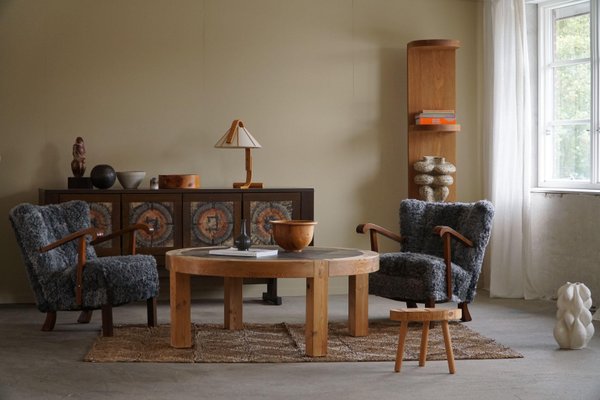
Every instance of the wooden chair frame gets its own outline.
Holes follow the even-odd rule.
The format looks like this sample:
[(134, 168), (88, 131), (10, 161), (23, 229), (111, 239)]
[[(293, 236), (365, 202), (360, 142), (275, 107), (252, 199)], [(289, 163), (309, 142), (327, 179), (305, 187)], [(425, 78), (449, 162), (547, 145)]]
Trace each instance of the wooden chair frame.
[[(434, 226), (432, 234), (441, 236), (443, 243), (443, 251), (446, 268), (446, 272), (445, 276), (446, 280), (447, 301), (451, 300), (452, 294), (451, 247), (451, 239), (455, 239), (466, 246), (473, 247), (473, 242), (449, 226)], [(362, 234), (369, 233), (370, 237), (371, 250), (379, 253), (378, 234), (385, 237), (401, 244), (405, 241), (405, 238), (381, 226), (371, 223), (359, 224), (356, 228), (356, 232)], [(457, 305), (462, 311), (462, 321), (471, 321), (472, 318), (469, 312), (467, 302), (462, 302)], [(431, 308), (435, 307), (435, 302), (431, 299), (425, 301), (425, 306)], [(416, 303), (408, 300), (407, 306), (412, 308), (416, 307)]]
[[(136, 230), (142, 230), (149, 234), (153, 232), (153, 228), (144, 224), (133, 224), (115, 232), (105, 235), (98, 229), (94, 227), (83, 229), (68, 235), (39, 249), (41, 253), (49, 251), (74, 240), (78, 240), (78, 255), (76, 269), (76, 285), (75, 290), (76, 304), (81, 306), (83, 297), (83, 271), (87, 262), (86, 252), (87, 248), (86, 236), (92, 236), (91, 245), (98, 244), (125, 235), (129, 235), (129, 246), (128, 250), (131, 255), (136, 255), (135, 238)], [(112, 310), (112, 306), (109, 302), (101, 307), (102, 313), (102, 322), (103, 336), (113, 336)], [(148, 326), (157, 326), (156, 298), (151, 298), (147, 300), (147, 308)], [(53, 330), (56, 322), (56, 311), (47, 311), (46, 319), (42, 327), (42, 331), (49, 331)], [(77, 321), (80, 323), (89, 323), (92, 317), (93, 310), (82, 310)]]

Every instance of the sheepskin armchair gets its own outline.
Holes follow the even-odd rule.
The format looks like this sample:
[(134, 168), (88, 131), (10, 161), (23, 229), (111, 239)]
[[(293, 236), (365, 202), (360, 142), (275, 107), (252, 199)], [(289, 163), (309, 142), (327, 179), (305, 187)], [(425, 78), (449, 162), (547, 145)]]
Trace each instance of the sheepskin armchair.
[(112, 307), (143, 300), (147, 302), (149, 327), (156, 325), (156, 301), (159, 291), (159, 284), (156, 260), (150, 255), (135, 255), (135, 246), (132, 247), (132, 255), (97, 257), (93, 245), (123, 234), (129, 234), (131, 238), (130, 242), (135, 243), (135, 231), (139, 229), (150, 230), (146, 225), (138, 224), (111, 234), (99, 236), (99, 231), (91, 226), (89, 204), (83, 201), (70, 201), (64, 203), (42, 206), (23, 203), (10, 210), (9, 215), (35, 297), (38, 309), (47, 314), (42, 330), (50, 331), (54, 328), (57, 311), (82, 311), (78, 322), (85, 323), (90, 321), (93, 309), (102, 309), (103, 336), (112, 336)]
[(408, 307), (416, 307), (416, 303), (424, 303), (426, 307), (434, 307), (436, 303), (455, 301), (463, 311), (463, 321), (471, 320), (467, 304), (473, 302), (486, 248), (491, 232), (494, 208), (491, 202), (484, 200), (471, 203), (452, 203), (428, 202), (412, 199), (402, 200), (400, 207), (400, 235), (374, 224), (361, 224), (356, 229), (358, 233), (370, 233), (372, 251), (378, 251), (377, 237), (380, 235), (401, 243), (401, 251), (380, 254), (380, 270), (369, 275), (369, 293), (406, 302)]

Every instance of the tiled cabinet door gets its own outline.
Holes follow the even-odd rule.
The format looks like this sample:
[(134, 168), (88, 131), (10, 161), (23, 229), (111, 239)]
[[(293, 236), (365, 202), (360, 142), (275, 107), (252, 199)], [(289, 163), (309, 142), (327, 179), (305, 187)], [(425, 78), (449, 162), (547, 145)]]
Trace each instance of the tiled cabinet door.
[(253, 245), (275, 245), (272, 235), (272, 227), (269, 221), (276, 220), (282, 220), (301, 219), (301, 196), (297, 193), (248, 193), (243, 195), (243, 217), (249, 221), (250, 234)]
[[(121, 213), (120, 196), (113, 194), (77, 194), (65, 193), (59, 195), (58, 202), (64, 202), (74, 200), (82, 200), (87, 202), (90, 207), (90, 213), (91, 225), (101, 230), (105, 235), (121, 228), (120, 217)], [(100, 256), (117, 255), (121, 254), (121, 242), (120, 238), (116, 238), (99, 244), (94, 246), (96, 253)]]
[[(137, 223), (144, 223), (153, 228), (153, 232), (149, 234), (139, 230), (136, 235), (136, 248), (138, 253), (155, 255), (160, 263), (164, 263), (164, 252), (182, 247), (181, 232), (182, 221), (181, 216), (181, 194), (157, 194), (152, 196), (132, 194), (123, 194), (122, 199), (122, 217), (124, 226)], [(127, 237), (124, 241), (124, 245), (128, 246)]]
[[(39, 189), (39, 204), (48, 204), (73, 200), (84, 200), (90, 204), (92, 223), (107, 233), (123, 228), (131, 224), (141, 222), (149, 225), (155, 229), (151, 235), (140, 231), (136, 232), (136, 248), (139, 253), (151, 254), (155, 256), (159, 265), (165, 266), (165, 251), (185, 247), (222, 246), (233, 246), (234, 239), (239, 235), (242, 219), (246, 221), (253, 245), (273, 245), (271, 221), (277, 219), (314, 219), (314, 189), (293, 189), (206, 189), (158, 190), (100, 190), (96, 189), (56, 190)], [(117, 255), (129, 247), (128, 236), (95, 246), (99, 255)]]
[(183, 222), (183, 247), (223, 246), (233, 246), (234, 239), (240, 229), (240, 223), (242, 214), (241, 199), (241, 194), (225, 194), (210, 193), (206, 194), (184, 194), (182, 206)]

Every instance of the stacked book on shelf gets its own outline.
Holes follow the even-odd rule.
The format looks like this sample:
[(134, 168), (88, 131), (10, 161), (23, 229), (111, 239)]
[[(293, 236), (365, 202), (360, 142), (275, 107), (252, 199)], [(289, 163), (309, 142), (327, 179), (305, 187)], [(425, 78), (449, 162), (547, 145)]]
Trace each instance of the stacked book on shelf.
[(426, 125), (449, 124), (456, 124), (456, 116), (454, 110), (424, 110), (417, 114), (415, 121), (416, 125)]

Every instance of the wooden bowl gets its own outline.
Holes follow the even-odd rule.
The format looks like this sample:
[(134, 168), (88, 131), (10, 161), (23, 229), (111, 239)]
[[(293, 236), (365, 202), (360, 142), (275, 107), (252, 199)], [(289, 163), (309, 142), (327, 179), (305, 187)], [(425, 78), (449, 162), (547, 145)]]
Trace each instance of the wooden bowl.
[(274, 220), (269, 222), (272, 224), (273, 236), (276, 243), (285, 250), (289, 252), (299, 252), (312, 242), (314, 231), (314, 227), (317, 223), (316, 221), (306, 220)]
[(158, 183), (160, 189), (191, 189), (200, 188), (200, 176), (191, 174), (185, 174), (181, 175), (159, 175)]

